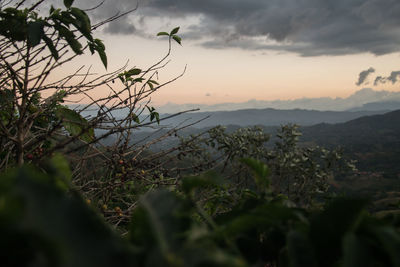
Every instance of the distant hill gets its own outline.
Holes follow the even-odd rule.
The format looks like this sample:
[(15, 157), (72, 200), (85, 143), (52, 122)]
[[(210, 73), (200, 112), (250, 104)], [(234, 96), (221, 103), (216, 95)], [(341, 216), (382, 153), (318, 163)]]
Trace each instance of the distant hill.
[[(271, 134), (271, 141), (266, 145), (271, 146), (277, 141), (275, 134), (280, 124), (284, 124), (288, 122), (299, 122), (301, 117), (307, 119), (308, 123), (312, 121), (314, 117), (333, 120), (343, 119), (347, 119), (353, 116), (362, 116), (345, 122), (333, 124), (334, 123), (321, 123), (310, 126), (302, 126), (300, 129), (302, 133), (300, 140), (301, 145), (318, 145), (330, 148), (334, 148), (341, 147), (348, 158), (358, 160), (357, 167), (361, 171), (378, 174), (391, 179), (400, 179), (400, 110), (385, 113), (373, 115), (373, 112), (321, 112), (315, 111), (293, 110), (282, 111), (278, 110), (266, 109), (268, 110), (249, 110), (233, 112), (225, 112), (195, 113), (200, 117), (207, 115), (217, 115), (210, 121), (216, 123), (225, 120), (224, 124), (229, 132), (234, 131), (246, 125), (265, 123), (262, 126), (265, 132)], [(178, 140), (174, 137), (170, 137), (151, 147), (153, 151), (163, 150), (177, 144)], [(139, 132), (135, 134), (135, 140), (141, 140), (147, 137), (151, 139), (157, 138), (166, 132), (166, 129), (158, 132)], [(209, 126), (201, 128), (197, 124), (196, 127), (189, 127), (180, 132), (180, 135), (187, 136), (205, 131)], [(400, 188), (400, 180), (392, 180), (397, 182)], [(297, 116), (297, 120), (289, 119)], [(271, 125), (276, 126), (267, 126), (266, 121)], [(184, 121), (182, 117), (179, 117), (180, 121)], [(231, 121), (236, 121), (236, 123), (227, 123)], [(371, 114), (365, 116), (362, 114)], [(200, 125), (204, 125), (203, 121)]]
[(373, 111), (386, 110), (390, 111), (399, 110), (400, 108), (400, 101), (383, 101), (379, 102), (375, 102), (367, 103), (363, 105), (361, 107), (357, 107), (347, 110), (350, 111)]
[(343, 123), (335, 124), (320, 124), (308, 127), (301, 128), (303, 135), (300, 141), (308, 143), (313, 143), (329, 147), (334, 147), (341, 146), (345, 152), (349, 157), (358, 161), (358, 168), (365, 171), (370, 171), (382, 173), (387, 177), (400, 179), (400, 110), (383, 114), (363, 117)]
[(400, 142), (400, 110), (397, 110), (383, 114), (367, 116), (362, 117), (342, 123), (334, 124), (330, 125), (325, 123), (303, 128), (302, 130), (305, 137), (309, 140), (316, 140), (321, 143), (344, 144), (348, 145), (359, 144), (370, 144), (372, 141), (387, 142), (393, 141)]
[[(327, 111), (305, 110), (298, 109), (290, 110), (280, 110), (267, 108), (269, 109), (249, 109), (233, 111), (201, 112), (183, 114), (174, 118), (164, 121), (163, 124), (176, 125), (182, 122), (192, 122), (201, 121), (193, 126), (194, 127), (199, 128), (210, 127), (218, 125), (226, 125), (249, 126), (253, 125), (272, 126), (278, 126), (284, 124), (293, 123), (304, 126), (322, 123), (339, 123), (348, 121), (360, 117), (385, 113), (387, 111)], [(168, 114), (163, 114), (160, 118), (168, 116)]]

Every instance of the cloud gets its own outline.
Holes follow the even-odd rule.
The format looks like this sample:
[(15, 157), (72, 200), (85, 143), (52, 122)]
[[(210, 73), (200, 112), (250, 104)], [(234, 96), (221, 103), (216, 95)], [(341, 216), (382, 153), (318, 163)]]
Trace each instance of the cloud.
[[(309, 0), (218, 0), (140, 0), (137, 15), (156, 20), (162, 19), (173, 20), (182, 19), (187, 24), (182, 34), (186, 40), (196, 40), (200, 45), (211, 48), (237, 48), (249, 50), (270, 50), (294, 52), (304, 56), (333, 55), (341, 55), (363, 53), (371, 53), (377, 55), (381, 55), (400, 51), (400, 0), (341, 0), (331, 1)], [(130, 0), (108, 0), (113, 3), (110, 8), (126, 9), (133, 4)], [(113, 26), (110, 32), (119, 33), (119, 26)], [(192, 20), (193, 16), (199, 19)]]
[(387, 80), (391, 82), (392, 82), (392, 84), (396, 83), (398, 80), (399, 75), (400, 77), (400, 71), (392, 71), (389, 77), (387, 77)]
[(358, 80), (356, 83), (357, 86), (359, 86), (363, 84), (366, 80), (367, 78), (371, 73), (375, 72), (375, 69), (371, 67), (370, 68), (361, 72), (360, 72)]
[(129, 21), (128, 17), (122, 17), (117, 25), (117, 23), (110, 23), (105, 27), (104, 32), (108, 33), (117, 34), (133, 34), (137, 33), (137, 30), (135, 26)]
[(385, 78), (381, 76), (377, 76), (375, 79), (374, 84), (376, 86), (380, 83), (385, 83), (386, 81), (386, 79)]
[(375, 79), (374, 84), (375, 86), (381, 83), (382, 84), (386, 83), (387, 82), (391, 82), (393, 84), (397, 83), (399, 81), (400, 75), (400, 71), (392, 71), (390, 75), (387, 77), (377, 76)]

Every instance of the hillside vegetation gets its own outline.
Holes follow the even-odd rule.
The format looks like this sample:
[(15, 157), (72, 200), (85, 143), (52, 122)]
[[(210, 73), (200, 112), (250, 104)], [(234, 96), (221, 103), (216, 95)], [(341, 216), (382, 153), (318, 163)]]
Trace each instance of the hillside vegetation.
[[(53, 81), (50, 74), (86, 52), (97, 55), (102, 65), (107, 69), (108, 61), (105, 46), (102, 41), (94, 36), (95, 30), (133, 11), (115, 15), (93, 25), (87, 13), (97, 7), (86, 10), (76, 7), (73, 0), (64, 0), (62, 7), (46, 6), (44, 1), (10, 1), (0, 5), (0, 172), (0, 253), (2, 266), (105, 266), (380, 266), (400, 266), (400, 219), (397, 207), (377, 214), (368, 212), (368, 199), (351, 196), (336, 196), (331, 187), (337, 178), (355, 173), (354, 165), (336, 149), (299, 145), (300, 132), (297, 125), (284, 125), (278, 129), (275, 144), (271, 147), (265, 146), (270, 137), (261, 127), (239, 128), (229, 132), (220, 126), (190, 135), (180, 135), (193, 125), (183, 123), (168, 129), (162, 127), (163, 121), (183, 114), (173, 114), (163, 118), (151, 104), (150, 95), (183, 75), (166, 81), (159, 79), (158, 72), (165, 68), (175, 45), (182, 45), (179, 27), (156, 35), (167, 42), (167, 53), (147, 68), (125, 67), (102, 74), (92, 73), (90, 68), (79, 67), (70, 74)], [(167, 141), (172, 136), (179, 141), (160, 150), (151, 150), (151, 146)], [(97, 90), (109, 90), (106, 98), (94, 99)], [(86, 105), (70, 104), (71, 96), (84, 99)], [(149, 127), (161, 130), (147, 134), (142, 132)], [(117, 117), (123, 109), (125, 116)], [(85, 116), (94, 110), (97, 114)]]

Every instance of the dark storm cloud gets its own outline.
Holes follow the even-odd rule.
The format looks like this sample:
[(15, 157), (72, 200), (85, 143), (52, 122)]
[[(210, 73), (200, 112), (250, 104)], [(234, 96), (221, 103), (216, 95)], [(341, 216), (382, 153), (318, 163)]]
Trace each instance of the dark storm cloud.
[(363, 84), (371, 73), (375, 72), (375, 69), (371, 67), (370, 68), (361, 72), (360, 72), (358, 80), (356, 83), (357, 86), (359, 86)]
[[(295, 52), (304, 56), (353, 54), (367, 52), (379, 55), (400, 51), (400, 0), (337, 0), (333, 1), (307, 0), (217, 0), (144, 0), (139, 3), (139, 9), (138, 13), (146, 17), (184, 18), (190, 16), (200, 16), (201, 20), (181, 34), (188, 40), (207, 37), (209, 39), (202, 43), (203, 46), (217, 48), (235, 47), (248, 50), (267, 49)], [(132, 2), (128, 0), (113, 0), (113, 5), (125, 6)]]
[(374, 85), (383, 84), (385, 83), (390, 82), (393, 84), (397, 83), (399, 81), (400, 75), (400, 71), (392, 71), (390, 75), (387, 77), (377, 76), (374, 82)]

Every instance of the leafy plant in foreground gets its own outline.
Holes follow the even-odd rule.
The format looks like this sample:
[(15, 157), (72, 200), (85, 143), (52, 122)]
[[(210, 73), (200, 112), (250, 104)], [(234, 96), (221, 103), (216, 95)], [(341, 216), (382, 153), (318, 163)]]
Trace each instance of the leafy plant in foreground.
[[(2, 264), (6, 266), (25, 266), (34, 264), (38, 266), (361, 266), (400, 266), (400, 232), (387, 221), (374, 218), (365, 211), (366, 200), (343, 198), (334, 199), (320, 211), (289, 207), (286, 200), (273, 197), (270, 193), (266, 168), (258, 160), (244, 160), (257, 178), (257, 191), (248, 190), (230, 210), (212, 217), (195, 198), (195, 191), (223, 188), (223, 184), (213, 176), (189, 177), (182, 181), (181, 191), (156, 190), (141, 197), (139, 206), (133, 212), (127, 239), (117, 236), (74, 190), (69, 189), (67, 181), (58, 168), (47, 167), (47, 175), (26, 167), (2, 175), (0, 181), (0, 223)], [(60, 163), (61, 159), (53, 161)]]

